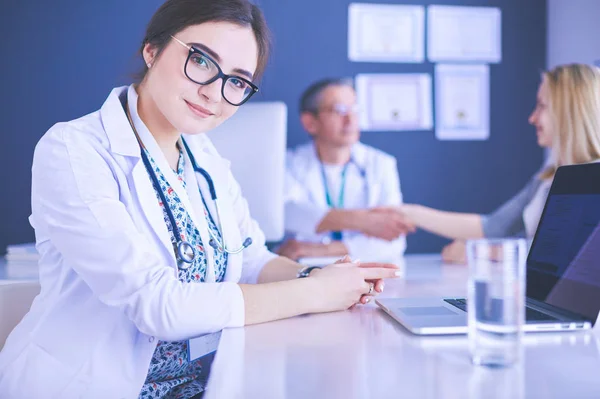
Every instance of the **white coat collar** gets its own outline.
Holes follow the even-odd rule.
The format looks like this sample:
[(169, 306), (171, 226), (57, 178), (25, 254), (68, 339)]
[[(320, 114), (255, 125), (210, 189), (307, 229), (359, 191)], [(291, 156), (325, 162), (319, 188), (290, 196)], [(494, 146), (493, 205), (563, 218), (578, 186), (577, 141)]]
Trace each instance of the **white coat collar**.
[(139, 145), (131, 130), (123, 105), (127, 95), (128, 86), (114, 88), (101, 108), (100, 113), (101, 120), (108, 139), (111, 151), (120, 155), (141, 158)]

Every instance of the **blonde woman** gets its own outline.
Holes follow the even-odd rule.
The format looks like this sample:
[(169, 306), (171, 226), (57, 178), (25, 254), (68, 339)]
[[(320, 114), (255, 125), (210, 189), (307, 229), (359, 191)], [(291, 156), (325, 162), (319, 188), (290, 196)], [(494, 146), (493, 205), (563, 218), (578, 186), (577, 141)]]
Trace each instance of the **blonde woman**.
[(528, 122), (535, 127), (539, 146), (551, 149), (553, 162), (540, 173), (535, 175), (522, 190), (492, 213), (487, 215), (447, 212), (413, 204), (404, 205), (400, 209), (418, 227), (433, 233), (456, 240), (443, 249), (442, 256), (446, 262), (464, 263), (465, 259), (465, 247), (464, 240), (484, 237), (491, 238), (512, 237), (516, 236), (532, 238), (536, 230), (555, 171), (560, 165), (588, 163), (600, 160), (600, 69), (593, 66), (577, 64), (559, 66), (543, 74), (537, 96), (537, 104)]

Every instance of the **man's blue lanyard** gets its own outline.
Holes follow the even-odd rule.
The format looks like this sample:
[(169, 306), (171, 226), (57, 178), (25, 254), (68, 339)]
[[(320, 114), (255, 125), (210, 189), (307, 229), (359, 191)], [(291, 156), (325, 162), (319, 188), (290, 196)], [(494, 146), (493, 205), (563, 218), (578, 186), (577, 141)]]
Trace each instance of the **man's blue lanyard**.
[[(340, 188), (338, 196), (338, 202), (336, 206), (332, 201), (332, 197), (330, 194), (328, 182), (323, 163), (321, 163), (321, 169), (324, 186), (325, 190), (327, 205), (331, 208), (343, 208), (344, 204), (344, 198), (346, 179), (346, 174), (349, 162), (344, 165), (341, 174), (341, 181)], [(338, 231), (333, 231), (335, 232), (331, 232), (331, 238), (338, 241), (342, 240), (342, 232)]]

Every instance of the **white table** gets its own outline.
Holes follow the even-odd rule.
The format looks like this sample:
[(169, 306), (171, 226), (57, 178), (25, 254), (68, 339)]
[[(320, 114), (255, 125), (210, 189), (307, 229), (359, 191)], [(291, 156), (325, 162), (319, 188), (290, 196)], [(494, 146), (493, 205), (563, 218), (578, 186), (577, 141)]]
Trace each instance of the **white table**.
[[(223, 333), (210, 376), (206, 398), (274, 398), (326, 398), (330, 399), (387, 398), (485, 398), (600, 398), (600, 336), (594, 332), (526, 334), (524, 347), (525, 361), (515, 368), (493, 370), (472, 366), (469, 360), (466, 337), (420, 337), (412, 335), (375, 306), (371, 304), (350, 311), (306, 316), (237, 329), (227, 329)], [(456, 265), (442, 265), (438, 256), (407, 256), (405, 263), (406, 278), (386, 282), (385, 296), (463, 296), (466, 292), (467, 267)]]

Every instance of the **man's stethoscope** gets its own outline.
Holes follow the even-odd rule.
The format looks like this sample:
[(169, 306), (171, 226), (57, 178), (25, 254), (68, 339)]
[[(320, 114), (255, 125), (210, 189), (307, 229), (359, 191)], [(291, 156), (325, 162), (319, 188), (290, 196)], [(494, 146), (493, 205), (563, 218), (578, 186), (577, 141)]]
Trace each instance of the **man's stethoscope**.
[[(188, 242), (183, 240), (173, 214), (160, 187), (158, 179), (145, 152), (145, 148), (132, 121), (127, 102), (125, 102), (124, 106), (128, 120), (137, 139), (140, 146), (142, 159), (155, 188), (163, 204), (173, 230), (173, 234), (178, 242), (176, 245), (176, 254), (179, 259), (178, 267), (184, 270), (190, 267), (194, 261), (196, 256), (196, 252), (193, 246)], [(208, 244), (217, 251), (230, 254), (237, 254), (241, 252), (252, 244), (252, 237), (247, 237), (244, 241), (242, 246), (237, 249), (233, 250), (228, 249), (226, 245), (221, 220), (220, 211), (215, 188), (212, 178), (206, 170), (198, 166), (192, 153), (182, 136), (181, 140), (192, 165), (194, 172), (200, 173), (205, 179), (208, 185), (212, 201), (214, 201), (217, 217), (218, 228), (224, 238), (221, 244), (218, 237), (209, 228), (208, 231), (211, 237)], [(211, 218), (209, 209), (207, 209)]]

